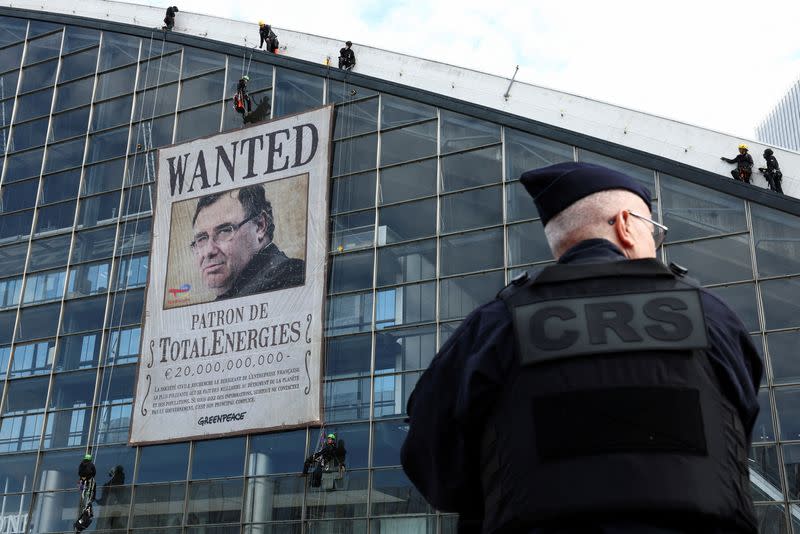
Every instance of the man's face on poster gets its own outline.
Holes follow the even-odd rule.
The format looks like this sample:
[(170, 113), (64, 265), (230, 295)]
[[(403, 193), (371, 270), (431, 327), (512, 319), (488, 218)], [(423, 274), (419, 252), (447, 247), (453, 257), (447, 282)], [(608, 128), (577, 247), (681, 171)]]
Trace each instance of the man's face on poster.
[(266, 234), (266, 214), (262, 212), (250, 219), (238, 198), (238, 191), (228, 194), (224, 194), (214, 203), (201, 209), (197, 216), (193, 228), (193, 247), (194, 256), (205, 284), (218, 295), (225, 293), (231, 286), (255, 254), (268, 244)]

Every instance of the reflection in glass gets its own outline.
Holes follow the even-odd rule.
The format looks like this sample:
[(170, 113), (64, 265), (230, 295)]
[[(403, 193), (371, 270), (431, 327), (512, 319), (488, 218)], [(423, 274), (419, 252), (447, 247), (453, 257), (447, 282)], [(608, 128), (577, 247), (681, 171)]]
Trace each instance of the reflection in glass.
[(416, 198), (435, 195), (437, 191), (437, 161), (434, 157), (426, 160), (380, 169), (380, 181), (379, 204), (388, 204)]
[(323, 495), (324, 490), (317, 488), (311, 489), (306, 501), (307, 517), (311, 519), (328, 519), (364, 516), (367, 512), (367, 492), (369, 476), (369, 471), (356, 471), (348, 470), (343, 481), (346, 491), (331, 491), (328, 495)]
[(503, 266), (503, 228), (496, 228), (463, 234), (457, 234), (440, 238), (440, 275), (444, 276), (469, 272), (481, 271)]
[(800, 439), (800, 386), (774, 388), (775, 401), (781, 440), (796, 440)]
[(31, 376), (49, 373), (52, 365), (55, 351), (55, 342), (52, 340), (22, 345), (15, 345), (11, 367), (9, 371), (9, 378), (14, 378), (27, 376)]
[(98, 48), (93, 48), (82, 52), (63, 57), (59, 77), (59, 82), (63, 82), (75, 79), (95, 73)]
[(65, 202), (43, 206), (38, 209), (35, 233), (40, 234), (67, 229), (73, 225), (76, 205), (77, 201), (73, 200)]
[(366, 331), (370, 330), (372, 319), (372, 292), (341, 295), (328, 298), (326, 335), (338, 335)]
[(300, 72), (278, 67), (276, 77), (276, 86), (274, 118), (311, 109), (322, 105), (323, 89), (323, 78)]
[(58, 448), (78, 446), (86, 444), (88, 438), (91, 409), (79, 409), (75, 410), (68, 410), (52, 411), (48, 412), (44, 435), (43, 448)]
[(770, 399), (769, 390), (765, 388), (758, 392), (758, 400), (760, 410), (753, 428), (753, 442), (770, 441), (775, 441), (775, 434), (772, 416), (772, 411), (770, 403)]
[(485, 145), (500, 141), (500, 126), (496, 124), (446, 110), (441, 110), (441, 154)]
[(31, 243), (31, 253), (28, 267), (28, 271), (46, 269), (56, 267), (65, 266), (67, 262), (66, 255), (69, 249), (70, 235), (64, 235), (56, 237), (36, 240)]
[(765, 329), (772, 329), (794, 327), (800, 326), (800, 302), (797, 297), (800, 293), (800, 277), (764, 281), (760, 283), (762, 300), (764, 305), (765, 323)]
[(553, 255), (544, 235), (544, 228), (539, 220), (530, 222), (508, 226), (508, 261), (509, 265), (516, 265), (553, 260)]
[(22, 70), (22, 81), (19, 93), (35, 90), (48, 86), (54, 85), (57, 65), (57, 60), (53, 60), (47, 62), (38, 64), (34, 66), (26, 68)]
[(239, 523), (241, 517), (243, 484), (242, 478), (236, 480), (224, 480), (208, 482), (192, 482), (189, 487), (189, 496), (186, 519), (187, 524)]
[(797, 357), (797, 349), (800, 345), (800, 329), (795, 331), (779, 332), (767, 334), (767, 342), (769, 349), (773, 380), (774, 384), (780, 384), (800, 382), (800, 358)]
[[(86, 134), (90, 111), (89, 106), (85, 106), (53, 116), (52, 123), (48, 140), (51, 142), (59, 141), (80, 135)], [(79, 159), (76, 155), (75, 160)], [(80, 156), (82, 162), (82, 154)], [(72, 146), (78, 146), (77, 144)]]
[(44, 421), (44, 413), (33, 414), (11, 417), (3, 417), (0, 421), (0, 452), (13, 452), (38, 449)]
[(214, 73), (184, 81), (181, 85), (181, 89), (179, 110), (183, 110), (200, 105), (221, 100), (223, 99), (224, 71)]
[(188, 443), (176, 443), (172, 444), (148, 446), (140, 448), (140, 458), (138, 466), (137, 483), (159, 482), (185, 479), (187, 474), (188, 458)]
[(378, 246), (435, 235), (436, 231), (436, 198), (432, 198), (403, 204), (379, 208)]
[(662, 174), (660, 178), (663, 219), (662, 223), (671, 228), (667, 237), (668, 242), (747, 230), (746, 225), (743, 200), (670, 176)]
[(752, 332), (760, 330), (756, 303), (755, 288), (753, 283), (714, 287), (710, 290), (719, 296), (738, 316), (741, 319), (748, 331)]
[(376, 167), (377, 161), (377, 134), (371, 134), (334, 142), (333, 148), (334, 153), (331, 171), (333, 176), (342, 175), (372, 169)]
[(139, 47), (140, 39), (134, 36), (114, 33), (106, 31), (104, 32), (100, 51), (100, 59), (99, 70), (107, 70), (119, 66), (128, 64), (137, 61), (139, 56)]
[[(325, 416), (327, 421), (345, 421), (365, 419), (369, 419), (370, 387), (369, 377), (352, 380), (345, 380), (325, 383)], [(347, 462), (350, 463), (350, 457)]]
[(406, 408), (408, 400), (422, 372), (412, 372), (395, 375), (387, 375), (375, 377), (374, 382), (374, 406), (373, 415), (375, 418), (397, 416), (406, 414)]
[(244, 468), (245, 442), (244, 437), (233, 437), (233, 438), (199, 441), (194, 443), (194, 451), (191, 469), (191, 480), (235, 476), (242, 476)]
[(418, 159), (436, 154), (437, 126), (436, 120), (424, 123), (381, 133), (381, 154), (380, 161), (382, 166)]
[(302, 467), (302, 463), (305, 458), (306, 431), (304, 429), (285, 432), (254, 435), (250, 436), (247, 476), (268, 475), (282, 473), (299, 472)]
[(64, 110), (89, 104), (91, 100), (92, 90), (94, 83), (94, 78), (90, 77), (65, 84), (59, 85), (56, 96), (55, 112)]
[[(285, 476), (260, 477), (247, 479), (246, 498), (244, 506), (244, 520), (248, 522), (261, 522), (279, 520), (299, 520), (302, 516), (303, 497), (306, 478), (291, 475)], [(263, 532), (254, 528), (253, 534)], [(298, 461), (302, 465), (302, 458)]]
[(374, 209), (350, 214), (336, 216), (331, 218), (331, 249), (339, 252), (373, 246), (374, 238), (375, 214)]
[(186, 489), (183, 483), (177, 484), (168, 484), (137, 486), (134, 491), (134, 499), (131, 523), (133, 528), (146, 527), (178, 526), (182, 524), (184, 504)]
[(58, 355), (56, 366), (56, 371), (64, 371), (96, 367), (99, 357), (100, 341), (101, 335), (98, 331), (90, 333), (73, 336), (62, 337), (59, 342)]
[(433, 509), (411, 483), (401, 469), (376, 470), (372, 474), (371, 505), (371, 515), (389, 515), (419, 513), (432, 513)]
[(436, 352), (436, 331), (433, 325), (383, 331), (376, 334), (376, 340), (375, 373), (397, 372), (427, 368)]
[(343, 105), (336, 107), (334, 119), (335, 123), (334, 130), (334, 138), (337, 139), (372, 132), (377, 130), (378, 98), (368, 99), (351, 104)]
[[(218, 132), (220, 127), (220, 118), (222, 109), (219, 103), (209, 105), (183, 112), (178, 115), (175, 139), (176, 143), (187, 140)], [(172, 120), (169, 116), (168, 120)]]
[(666, 247), (668, 262), (674, 262), (689, 269), (689, 276), (703, 284), (713, 284), (753, 279), (748, 235), (743, 235), (689, 242)]
[(502, 270), (466, 276), (451, 278), (440, 281), (439, 292), (439, 320), (455, 319), (465, 317), (478, 306), (490, 301), (505, 284)]
[(60, 307), (59, 303), (45, 305), (21, 309), (17, 333), (16, 341), (30, 340), (41, 338), (53, 337), (56, 333)]
[(377, 285), (382, 286), (434, 278), (436, 273), (436, 240), (426, 240), (395, 246), (378, 248), (378, 262)]
[(384, 94), (381, 97), (381, 126), (383, 129), (419, 121), (436, 117), (436, 108), (422, 103), (409, 100), (390, 95)]
[(375, 201), (375, 191), (376, 173), (372, 171), (339, 178), (332, 181), (331, 204), (331, 213), (338, 213), (374, 207)]
[(780, 468), (778, 462), (776, 446), (760, 446), (756, 447), (751, 447), (748, 456), (748, 465), (750, 473), (750, 493), (754, 501), (765, 501), (782, 500), (782, 495), (780, 475)]
[(435, 317), (435, 282), (428, 282), (420, 284), (414, 284), (380, 290), (376, 293), (375, 330), (398, 326), (433, 321)]
[(138, 360), (141, 342), (141, 327), (136, 327), (121, 329), (115, 329), (110, 332), (109, 339), (106, 351), (106, 365), (133, 363)]
[(34, 413), (44, 410), (49, 380), (45, 375), (41, 377), (29, 378), (9, 381), (6, 387), (6, 397), (3, 408), (3, 415), (17, 415)]
[(328, 289), (329, 293), (334, 293), (366, 289), (372, 287), (373, 273), (373, 260), (374, 254), (372, 250), (362, 252), (337, 255), (332, 258), (329, 269), (329, 278)]
[(329, 337), (326, 341), (325, 362), (325, 378), (348, 378), (368, 375), (370, 371), (371, 359), (371, 334), (361, 334), (352, 336)]
[(497, 146), (456, 154), (441, 158), (442, 179), (442, 191), (447, 192), (470, 187), (485, 185), (501, 181), (502, 175), (501, 146)]

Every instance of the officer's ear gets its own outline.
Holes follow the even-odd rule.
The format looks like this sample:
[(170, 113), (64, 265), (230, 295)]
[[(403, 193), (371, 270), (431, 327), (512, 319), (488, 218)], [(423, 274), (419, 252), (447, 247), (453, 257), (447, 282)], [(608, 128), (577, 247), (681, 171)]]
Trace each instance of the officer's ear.
[(636, 239), (631, 230), (632, 217), (627, 209), (622, 209), (615, 215), (613, 226), (613, 230), (617, 239), (617, 243), (623, 250), (623, 251), (634, 248), (636, 244)]

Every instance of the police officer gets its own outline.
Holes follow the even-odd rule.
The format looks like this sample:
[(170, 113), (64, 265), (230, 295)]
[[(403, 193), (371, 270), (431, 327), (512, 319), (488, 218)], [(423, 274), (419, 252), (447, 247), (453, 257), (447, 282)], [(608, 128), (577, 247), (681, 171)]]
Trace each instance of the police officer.
[(783, 193), (781, 185), (782, 177), (782, 173), (780, 170), (778, 162), (772, 149), (768, 148), (763, 152), (763, 156), (767, 164), (766, 168), (760, 166), (759, 170), (765, 177), (771, 190), (782, 194)]
[(446, 342), (419, 381), (408, 401), (409, 431), (400, 456), (408, 477), (435, 508), (460, 514), (460, 531), (541, 533), (570, 532), (757, 532), (748, 480), (747, 453), (758, 409), (757, 392), (763, 367), (744, 325), (719, 298), (682, 278), (679, 268), (669, 269), (654, 258), (667, 229), (652, 220), (650, 191), (623, 173), (587, 163), (564, 163), (524, 173), (521, 180), (538, 208), (549, 245), (558, 262), (525, 279), (516, 279), (491, 302), (472, 312)]

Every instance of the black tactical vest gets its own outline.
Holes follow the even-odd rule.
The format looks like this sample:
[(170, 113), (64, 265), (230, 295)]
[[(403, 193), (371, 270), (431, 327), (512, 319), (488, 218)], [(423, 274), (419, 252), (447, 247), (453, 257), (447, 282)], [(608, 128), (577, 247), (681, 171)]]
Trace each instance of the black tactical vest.
[(485, 503), (484, 532), (526, 531), (531, 526), (588, 522), (616, 522), (637, 518), (643, 521), (723, 526), (722, 532), (755, 532), (756, 528), (749, 488), (746, 435), (735, 408), (722, 394), (704, 349), (709, 345), (699, 289), (681, 280), (655, 259), (584, 265), (560, 265), (546, 268), (536, 278), (500, 295), (512, 313), (516, 342), (516, 363), (483, 435), (481, 474)]

